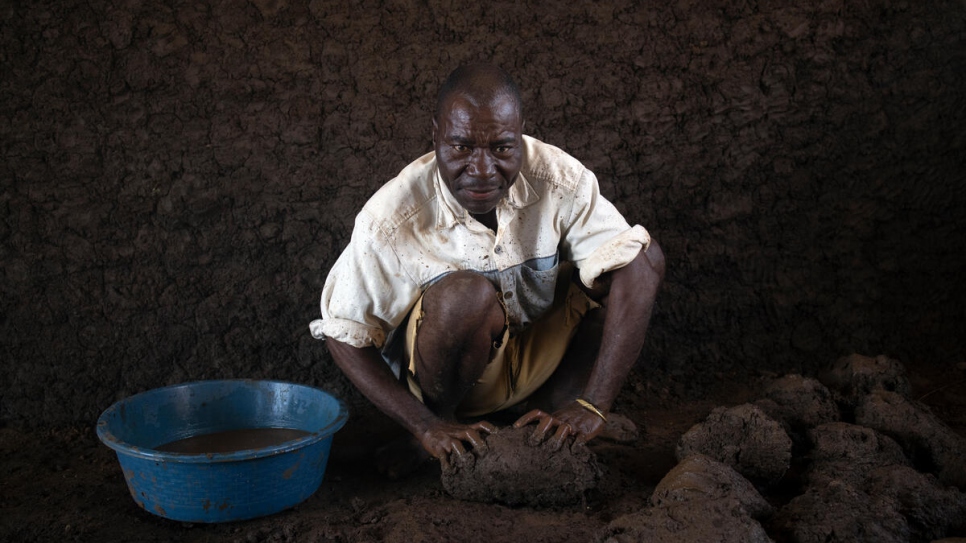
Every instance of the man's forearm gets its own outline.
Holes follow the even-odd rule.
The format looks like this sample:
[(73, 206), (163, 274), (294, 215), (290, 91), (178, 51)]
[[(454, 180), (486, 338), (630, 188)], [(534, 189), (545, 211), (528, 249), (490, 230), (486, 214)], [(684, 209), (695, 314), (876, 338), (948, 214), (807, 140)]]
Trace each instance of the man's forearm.
[(612, 278), (606, 305), (606, 314), (599, 352), (582, 397), (604, 411), (609, 411), (625, 379), (640, 355), (657, 292), (664, 275), (664, 256), (658, 244), (654, 241), (646, 252), (642, 251), (629, 265), (611, 272)]
[(355, 386), (381, 411), (395, 420), (414, 435), (418, 435), (426, 430), (437, 417), (423, 404), (417, 400), (395, 376), (375, 347), (359, 348), (328, 338), (326, 344), (336, 363)]

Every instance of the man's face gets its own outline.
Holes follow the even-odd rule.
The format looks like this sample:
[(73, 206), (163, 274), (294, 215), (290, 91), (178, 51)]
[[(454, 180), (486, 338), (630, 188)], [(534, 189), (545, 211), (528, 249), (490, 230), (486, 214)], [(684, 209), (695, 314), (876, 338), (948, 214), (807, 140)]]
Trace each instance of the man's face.
[(442, 179), (458, 202), (470, 213), (476, 215), (486, 214), (494, 209), (515, 181), (522, 165), (523, 156), (522, 141), (522, 120), (515, 100), (507, 96), (500, 96), (485, 104), (478, 104), (465, 95), (456, 94), (448, 100), (438, 119), (434, 119), (433, 134), (436, 156)]

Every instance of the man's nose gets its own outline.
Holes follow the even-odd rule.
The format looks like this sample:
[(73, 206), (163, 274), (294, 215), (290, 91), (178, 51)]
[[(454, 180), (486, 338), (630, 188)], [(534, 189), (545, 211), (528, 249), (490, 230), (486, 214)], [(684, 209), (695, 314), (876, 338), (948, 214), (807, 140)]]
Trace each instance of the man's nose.
[(467, 169), (470, 176), (480, 179), (489, 179), (495, 176), (496, 173), (495, 162), (488, 149), (482, 148), (476, 148), (471, 155)]

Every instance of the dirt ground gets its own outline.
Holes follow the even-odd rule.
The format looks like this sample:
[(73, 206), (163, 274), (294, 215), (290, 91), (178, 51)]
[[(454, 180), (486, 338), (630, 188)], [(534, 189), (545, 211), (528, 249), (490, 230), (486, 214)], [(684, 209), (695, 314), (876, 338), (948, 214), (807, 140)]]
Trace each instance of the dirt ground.
[[(0, 541), (341, 541), (438, 542), (447, 541), (591, 541), (595, 533), (615, 516), (641, 508), (656, 483), (675, 463), (673, 452), (677, 437), (712, 408), (709, 400), (682, 405), (634, 406), (625, 413), (648, 428), (647, 437), (632, 446), (598, 443), (593, 448), (608, 471), (599, 492), (578, 505), (548, 509), (517, 508), (458, 501), (446, 495), (440, 482), (440, 466), (431, 463), (407, 478), (393, 482), (377, 474), (365, 454), (356, 454), (365, 443), (357, 438), (334, 442), (332, 459), (320, 490), (296, 509), (261, 519), (220, 525), (189, 525), (162, 519), (140, 509), (131, 498), (112, 450), (100, 444), (90, 427), (53, 432), (21, 432), (10, 428), (0, 430), (3, 481), (0, 496)], [(367, 433), (350, 425), (345, 432)]]
[[(598, 441), (592, 447), (606, 471), (600, 487), (577, 505), (538, 509), (458, 501), (446, 494), (440, 482), (440, 466), (432, 463), (408, 477), (394, 482), (377, 475), (365, 454), (366, 441), (358, 438), (369, 430), (349, 427), (335, 444), (326, 477), (317, 493), (294, 509), (256, 520), (222, 524), (187, 524), (159, 518), (139, 508), (131, 498), (112, 450), (98, 443), (91, 426), (50, 432), (24, 432), (9, 428), (0, 429), (0, 540), (4, 541), (287, 542), (427, 542), (596, 541), (609, 521), (643, 508), (656, 484), (676, 464), (674, 449), (681, 435), (717, 406), (737, 404), (757, 396), (757, 383), (727, 383), (701, 400), (679, 401), (654, 395), (649, 401), (622, 401), (620, 410), (647, 431), (637, 443), (623, 445)], [(966, 436), (966, 370), (952, 376), (923, 373), (910, 367), (914, 398), (919, 398), (962, 435)], [(796, 492), (781, 486), (766, 498), (776, 507), (786, 503)], [(647, 387), (636, 374), (628, 391)], [(948, 533), (947, 537), (966, 537), (966, 533)]]

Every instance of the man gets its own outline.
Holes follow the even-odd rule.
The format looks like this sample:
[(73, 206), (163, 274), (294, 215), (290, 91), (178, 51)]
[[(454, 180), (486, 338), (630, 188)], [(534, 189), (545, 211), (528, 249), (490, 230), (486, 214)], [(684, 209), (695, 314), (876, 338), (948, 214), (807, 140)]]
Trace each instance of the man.
[(413, 435), (402, 456), (442, 459), (486, 446), (481, 433), (496, 430), (488, 421), (466, 422), (468, 418), (522, 407), (535, 408), (517, 419), (516, 426), (537, 422), (537, 440), (550, 438), (558, 444), (571, 435), (584, 442), (600, 434), (617, 393), (640, 353), (657, 289), (664, 273), (664, 255), (642, 226), (631, 226), (600, 194), (595, 176), (563, 151), (523, 135), (523, 113), (519, 90), (507, 74), (492, 65), (470, 65), (455, 70), (440, 89), (433, 121), (434, 151), (414, 161), (375, 194), (358, 214), (350, 243), (330, 271), (321, 298), (322, 319), (310, 324), (314, 337), (325, 339), (335, 362), (361, 392)]

